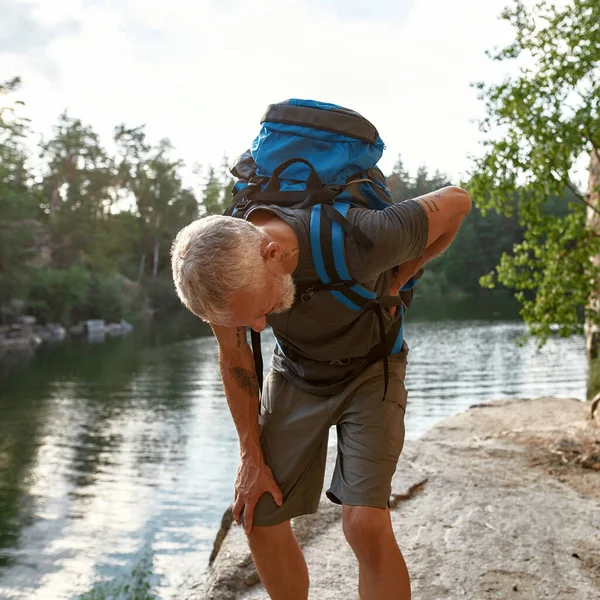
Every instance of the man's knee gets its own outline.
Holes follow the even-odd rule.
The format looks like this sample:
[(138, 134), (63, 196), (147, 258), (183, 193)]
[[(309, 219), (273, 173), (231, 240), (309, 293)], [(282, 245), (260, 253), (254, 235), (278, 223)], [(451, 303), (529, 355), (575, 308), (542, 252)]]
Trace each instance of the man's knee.
[(252, 551), (259, 551), (264, 548), (273, 548), (290, 540), (293, 536), (289, 520), (277, 525), (271, 526), (253, 526), (251, 530), (247, 535), (249, 545)]
[(374, 562), (380, 560), (382, 553), (389, 551), (388, 541), (394, 541), (393, 532), (389, 515), (389, 510), (372, 507), (358, 506), (345, 506), (343, 508), (343, 529), (345, 537), (359, 559)]

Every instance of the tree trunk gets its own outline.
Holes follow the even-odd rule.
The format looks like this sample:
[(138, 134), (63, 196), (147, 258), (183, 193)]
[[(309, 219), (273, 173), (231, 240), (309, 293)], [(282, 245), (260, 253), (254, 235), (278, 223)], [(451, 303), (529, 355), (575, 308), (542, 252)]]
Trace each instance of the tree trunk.
[[(591, 155), (587, 196), (588, 202), (598, 210), (600, 210), (600, 149), (593, 148)], [(585, 327), (586, 347), (588, 357), (593, 358), (597, 358), (600, 348), (600, 326), (596, 324), (591, 323), (586, 319)], [(600, 235), (600, 214), (588, 206), (587, 211), (587, 225), (589, 229)], [(590, 297), (589, 308), (600, 314), (600, 278), (596, 285), (596, 288)], [(600, 268), (600, 255), (596, 255), (590, 258), (595, 267)]]
[(152, 277), (156, 279), (158, 269), (159, 251), (159, 242), (158, 237), (156, 237), (154, 243), (154, 249), (153, 266)]
[(138, 283), (140, 283), (141, 282), (145, 267), (146, 255), (142, 254), (140, 258), (140, 262), (138, 274)]

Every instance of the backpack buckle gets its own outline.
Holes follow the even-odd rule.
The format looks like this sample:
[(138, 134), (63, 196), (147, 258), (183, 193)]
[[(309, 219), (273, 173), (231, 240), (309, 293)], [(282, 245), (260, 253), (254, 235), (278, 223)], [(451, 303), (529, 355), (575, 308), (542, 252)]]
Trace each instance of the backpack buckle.
[(339, 359), (330, 361), (330, 364), (336, 366), (347, 366), (351, 364), (352, 360), (351, 358), (347, 358), (345, 359)]
[(241, 199), (240, 199), (236, 205), (236, 211), (243, 211), (251, 201), (250, 200), (249, 198), (245, 197)]
[(316, 291), (315, 292), (314, 286), (311, 286), (300, 295), (300, 298), (303, 303), (308, 302), (314, 295)]

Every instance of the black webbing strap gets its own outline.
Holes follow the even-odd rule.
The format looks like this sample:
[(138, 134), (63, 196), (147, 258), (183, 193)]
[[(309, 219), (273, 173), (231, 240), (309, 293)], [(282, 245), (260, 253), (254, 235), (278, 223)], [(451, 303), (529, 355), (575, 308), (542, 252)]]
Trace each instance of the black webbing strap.
[(314, 294), (320, 291), (339, 291), (343, 292), (357, 284), (356, 280), (352, 279), (351, 280), (339, 281), (328, 283), (319, 282), (310, 286), (303, 291), (297, 293), (296, 303), (301, 302), (306, 302), (311, 299)]
[(328, 188), (324, 188), (317, 191), (298, 190), (300, 191), (258, 191), (252, 192), (252, 201), (257, 203), (268, 204), (273, 204), (284, 207), (307, 208), (319, 203), (333, 201), (337, 194), (340, 193), (337, 189)]
[(306, 191), (317, 191), (323, 188), (323, 184), (313, 165), (308, 160), (301, 158), (292, 158), (280, 164), (273, 172), (265, 189), (266, 192), (276, 192), (280, 191), (281, 182), (280, 175), (290, 166), (297, 163), (301, 163), (305, 165), (309, 168), (309, 174), (306, 181)]
[[(271, 178), (254, 176), (248, 185), (237, 192), (223, 214), (230, 216), (243, 217), (250, 207), (254, 204), (276, 205), (281, 207), (308, 208), (321, 203), (332, 203), (339, 194), (346, 188), (342, 185), (336, 186), (324, 186), (310, 163), (302, 159), (292, 159), (282, 164), (273, 174)], [(281, 167), (287, 167), (296, 162), (306, 163), (312, 170), (307, 181), (305, 190), (281, 191), (278, 175), (282, 172)], [(267, 185), (263, 188), (265, 181)]]
[(322, 204), (322, 211), (333, 221), (339, 224), (345, 232), (352, 236), (357, 242), (368, 249), (372, 249), (374, 245), (373, 241), (361, 231), (359, 227), (351, 223), (330, 204)]
[(387, 354), (385, 328), (383, 318), (382, 308), (379, 302), (373, 301), (366, 305), (367, 310), (373, 310), (377, 316), (380, 333), (380, 345), (382, 356), (384, 371), (384, 392), (382, 400), (385, 400), (388, 387), (389, 371), (389, 367), (387, 358)]
[(376, 345), (368, 355), (376, 358), (379, 353), (383, 361), (385, 383), (384, 384), (384, 392), (382, 400), (385, 400), (388, 388), (389, 372), (388, 356), (392, 349), (393, 345), (401, 327), (401, 319), (398, 323), (386, 336), (383, 315), (383, 308), (394, 306), (398, 306), (402, 304), (401, 298), (396, 296), (390, 296), (369, 302), (365, 308), (374, 311), (377, 317), (379, 326), (380, 336), (379, 349)]
[(255, 365), (255, 368), (258, 386), (258, 413), (261, 414), (261, 398), (263, 383), (263, 362), (261, 348), (261, 339), (260, 332), (257, 332), (251, 329), (251, 342)]
[[(248, 185), (237, 192), (230, 203), (226, 208), (224, 212), (224, 216), (229, 216), (242, 217), (252, 202), (250, 195), (254, 192), (261, 189), (261, 184), (257, 183), (249, 183)], [(239, 210), (243, 214), (237, 214)]]

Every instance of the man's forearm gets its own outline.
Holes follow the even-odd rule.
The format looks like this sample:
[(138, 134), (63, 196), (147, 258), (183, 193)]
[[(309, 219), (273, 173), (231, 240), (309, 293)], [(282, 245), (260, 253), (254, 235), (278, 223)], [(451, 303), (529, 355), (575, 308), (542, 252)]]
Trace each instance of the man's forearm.
[(400, 288), (430, 260), (438, 256), (446, 250), (458, 232), (458, 225), (455, 229), (444, 234), (439, 237), (425, 249), (421, 256), (401, 264), (396, 271), (395, 279), (397, 284)]
[(421, 268), (430, 260), (441, 254), (451, 243), (458, 231), (465, 216), (471, 211), (472, 203), (469, 194), (465, 190), (455, 186), (448, 186), (441, 189), (416, 198), (415, 202), (419, 203), (425, 212), (428, 224), (426, 248), (421, 256), (404, 263), (397, 269), (392, 284), (402, 286)]
[(258, 413), (259, 391), (252, 352), (248, 345), (244, 344), (241, 348), (233, 352), (219, 352), (219, 365), (229, 408), (238, 434), (242, 459), (248, 457), (262, 459), (262, 452), (260, 446), (260, 438), (258, 420)]

